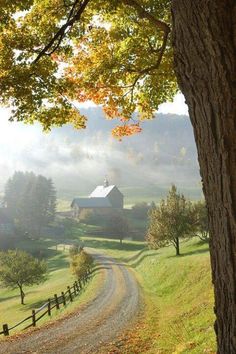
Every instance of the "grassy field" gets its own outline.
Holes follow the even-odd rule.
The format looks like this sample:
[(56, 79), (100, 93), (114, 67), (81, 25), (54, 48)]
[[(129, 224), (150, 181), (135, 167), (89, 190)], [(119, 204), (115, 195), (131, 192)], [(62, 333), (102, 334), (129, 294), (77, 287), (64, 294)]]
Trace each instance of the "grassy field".
[[(213, 328), (214, 317), (213, 312), (213, 295), (211, 282), (208, 245), (201, 242), (196, 238), (181, 244), (181, 256), (176, 257), (173, 247), (166, 247), (159, 250), (149, 250), (144, 242), (124, 241), (122, 249), (118, 240), (106, 239), (86, 236), (88, 228), (81, 224), (73, 238), (83, 243), (87, 247), (95, 248), (99, 252), (105, 253), (125, 263), (134, 273), (142, 287), (144, 298), (144, 309), (138, 321), (138, 325), (125, 335), (125, 341), (121, 337), (120, 349), (113, 348), (115, 353), (130, 354), (140, 353), (144, 354), (171, 353), (214, 353), (215, 347), (215, 338)], [(56, 241), (48, 239), (37, 241), (26, 241), (19, 243), (18, 247), (29, 251), (33, 249), (41, 249), (48, 262), (49, 270), (49, 276), (46, 282), (38, 286), (26, 288), (26, 306), (20, 305), (18, 290), (11, 291), (0, 287), (0, 324), (5, 323), (11, 325), (30, 314), (31, 310), (38, 307), (49, 297), (55, 293), (59, 293), (74, 281), (69, 269), (68, 251), (56, 250)], [(59, 312), (52, 319), (65, 315), (93, 297), (98, 287), (102, 275), (98, 273), (88, 285), (84, 292), (65, 310)], [(92, 235), (93, 228), (91, 225), (90, 230)]]
[(86, 246), (94, 247), (126, 263), (133, 270), (143, 289), (145, 305), (144, 313), (140, 318), (138, 327), (125, 336), (120, 353), (147, 353), (151, 354), (164, 353), (215, 353), (215, 337), (213, 327), (214, 318), (213, 311), (213, 294), (211, 280), (208, 245), (200, 242), (197, 238), (181, 244), (182, 256), (176, 257), (173, 247), (166, 247), (157, 251), (144, 249), (144, 243), (125, 241), (123, 249), (119, 249), (118, 241), (84, 238)]
[[(19, 290), (11, 290), (4, 288), (0, 288), (0, 326), (5, 323), (11, 326), (31, 314), (31, 310), (39, 308), (42, 304), (46, 302), (49, 297), (53, 297), (57, 292), (58, 296), (62, 291), (66, 291), (67, 285), (72, 285), (75, 280), (69, 268), (69, 255), (68, 250), (63, 251), (62, 247), (58, 246), (58, 250), (56, 250), (56, 242), (48, 239), (48, 240), (33, 241), (27, 240), (18, 243), (17, 247), (29, 251), (39, 249), (47, 259), (48, 267), (48, 279), (42, 284), (29, 287), (25, 287), (25, 291), (26, 295), (25, 300), (26, 305), (20, 305)], [(95, 272), (95, 274), (91, 281), (86, 286), (80, 296), (77, 296), (73, 304), (68, 304), (67, 308), (57, 311), (53, 311), (51, 319), (57, 318), (70, 312), (76, 307), (91, 299), (96, 292), (96, 289), (100, 281), (101, 274)], [(49, 317), (45, 316), (39, 323), (40, 325), (47, 321)], [(18, 331), (24, 326), (16, 328)]]

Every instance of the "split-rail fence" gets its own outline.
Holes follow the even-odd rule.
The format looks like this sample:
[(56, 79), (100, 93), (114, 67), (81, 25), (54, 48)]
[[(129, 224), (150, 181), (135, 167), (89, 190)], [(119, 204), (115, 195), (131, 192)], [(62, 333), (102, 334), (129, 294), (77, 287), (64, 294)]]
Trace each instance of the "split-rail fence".
[(27, 325), (22, 329), (25, 330), (31, 327), (35, 327), (38, 321), (42, 319), (45, 315), (51, 316), (53, 309), (59, 310), (61, 306), (66, 306), (67, 302), (72, 302), (75, 297), (80, 293), (84, 286), (88, 281), (90, 277), (91, 273), (89, 271), (86, 276), (82, 279), (74, 282), (73, 286), (67, 286), (67, 290), (65, 292), (61, 292), (61, 295), (54, 294), (53, 298), (49, 298), (47, 302), (46, 302), (38, 309), (33, 309), (31, 315), (22, 320), (13, 326), (9, 326), (8, 324), (3, 324), (2, 329), (0, 335), (8, 336), (12, 330), (25, 323)]

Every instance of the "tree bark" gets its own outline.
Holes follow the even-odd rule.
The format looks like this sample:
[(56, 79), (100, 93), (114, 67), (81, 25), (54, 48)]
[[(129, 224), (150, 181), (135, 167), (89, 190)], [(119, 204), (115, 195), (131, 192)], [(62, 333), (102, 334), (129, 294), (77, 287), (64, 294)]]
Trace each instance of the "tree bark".
[(215, 308), (216, 318), (215, 329), (217, 337), (218, 353), (223, 354), (231, 354), (236, 353), (236, 5), (235, 0), (172, 0), (173, 32), (173, 39), (175, 68), (179, 85), (185, 97), (194, 131), (203, 185), (209, 216), (211, 265), (215, 296)]
[(178, 236), (176, 239), (175, 237), (175, 242), (174, 240), (176, 252), (176, 256), (179, 256), (180, 254), (179, 240)]
[(24, 300), (25, 294), (23, 290), (22, 286), (19, 285), (20, 293), (21, 300), (21, 304), (24, 305)]

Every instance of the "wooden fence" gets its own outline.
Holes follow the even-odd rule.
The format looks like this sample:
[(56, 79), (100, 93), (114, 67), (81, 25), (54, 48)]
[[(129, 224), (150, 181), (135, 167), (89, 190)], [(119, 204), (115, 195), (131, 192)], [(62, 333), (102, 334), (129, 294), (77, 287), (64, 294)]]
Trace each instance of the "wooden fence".
[(74, 282), (73, 286), (67, 286), (67, 290), (65, 292), (61, 292), (61, 295), (54, 294), (53, 298), (49, 298), (47, 302), (46, 302), (38, 309), (32, 310), (32, 314), (24, 319), (13, 326), (9, 328), (8, 324), (3, 324), (2, 329), (0, 335), (8, 336), (12, 330), (25, 323), (31, 321), (22, 329), (25, 330), (31, 327), (35, 327), (37, 322), (41, 319), (46, 315), (51, 316), (52, 311), (55, 309), (57, 310), (60, 309), (60, 306), (66, 306), (67, 302), (72, 302), (75, 297), (80, 293), (84, 286), (88, 281), (92, 273), (88, 272), (86, 276), (82, 279)]

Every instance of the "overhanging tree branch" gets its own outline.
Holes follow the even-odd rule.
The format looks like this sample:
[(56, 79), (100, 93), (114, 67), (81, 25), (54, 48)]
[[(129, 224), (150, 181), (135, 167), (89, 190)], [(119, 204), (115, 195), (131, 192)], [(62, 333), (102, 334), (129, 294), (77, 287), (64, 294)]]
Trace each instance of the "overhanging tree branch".
[[(71, 9), (69, 13), (67, 21), (57, 32), (46, 46), (41, 50), (36, 58), (33, 63), (38, 62), (42, 56), (46, 55), (50, 55), (58, 49), (62, 41), (65, 36), (67, 29), (72, 27), (75, 22), (79, 21), (90, 0), (85, 0), (81, 2), (80, 0), (76, 0), (71, 4)], [(163, 32), (163, 38), (162, 45), (158, 51), (159, 53), (158, 58), (156, 64), (138, 71), (139, 70), (130, 70), (134, 72), (139, 72), (139, 74), (148, 74), (149, 72), (158, 68), (162, 60), (163, 55), (165, 51), (170, 30), (170, 26), (165, 22), (160, 20), (155, 17), (149, 12), (142, 7), (136, 0), (121, 0), (122, 3), (131, 7), (135, 9), (141, 18), (145, 18), (147, 19)], [(77, 8), (78, 3), (80, 5), (78, 9)], [(57, 44), (54, 46), (55, 42)]]
[[(40, 52), (36, 58), (33, 63), (35, 63), (39, 61), (41, 57), (45, 55), (49, 55), (56, 51), (59, 47), (65, 35), (67, 29), (72, 27), (73, 26), (75, 22), (79, 21), (84, 11), (90, 0), (85, 0), (82, 2), (78, 1), (80, 0), (75, 0), (71, 8), (67, 21), (58, 31), (53, 37), (50, 41)], [(53, 45), (57, 42), (56, 46), (52, 49)], [(78, 4), (80, 4), (80, 7), (76, 10)], [(51, 51), (49, 52), (47, 51), (51, 49)]]
[(163, 32), (163, 38), (161, 47), (158, 50), (158, 54), (157, 62), (153, 65), (140, 70), (131, 69), (131, 71), (136, 72), (137, 72), (141, 75), (145, 74), (149, 74), (152, 71), (158, 69), (159, 66), (162, 60), (167, 44), (168, 37), (171, 29), (169, 25), (153, 16), (150, 12), (146, 11), (136, 0), (121, 0), (123, 3), (136, 9), (136, 10), (141, 18), (145, 18), (147, 19)]
[(142, 7), (136, 0), (122, 0), (120, 1), (124, 4), (132, 7), (135, 8), (141, 18), (146, 18), (162, 31), (168, 34), (170, 33), (170, 28), (168, 24), (163, 21), (160, 20), (155, 17), (149, 12)]

